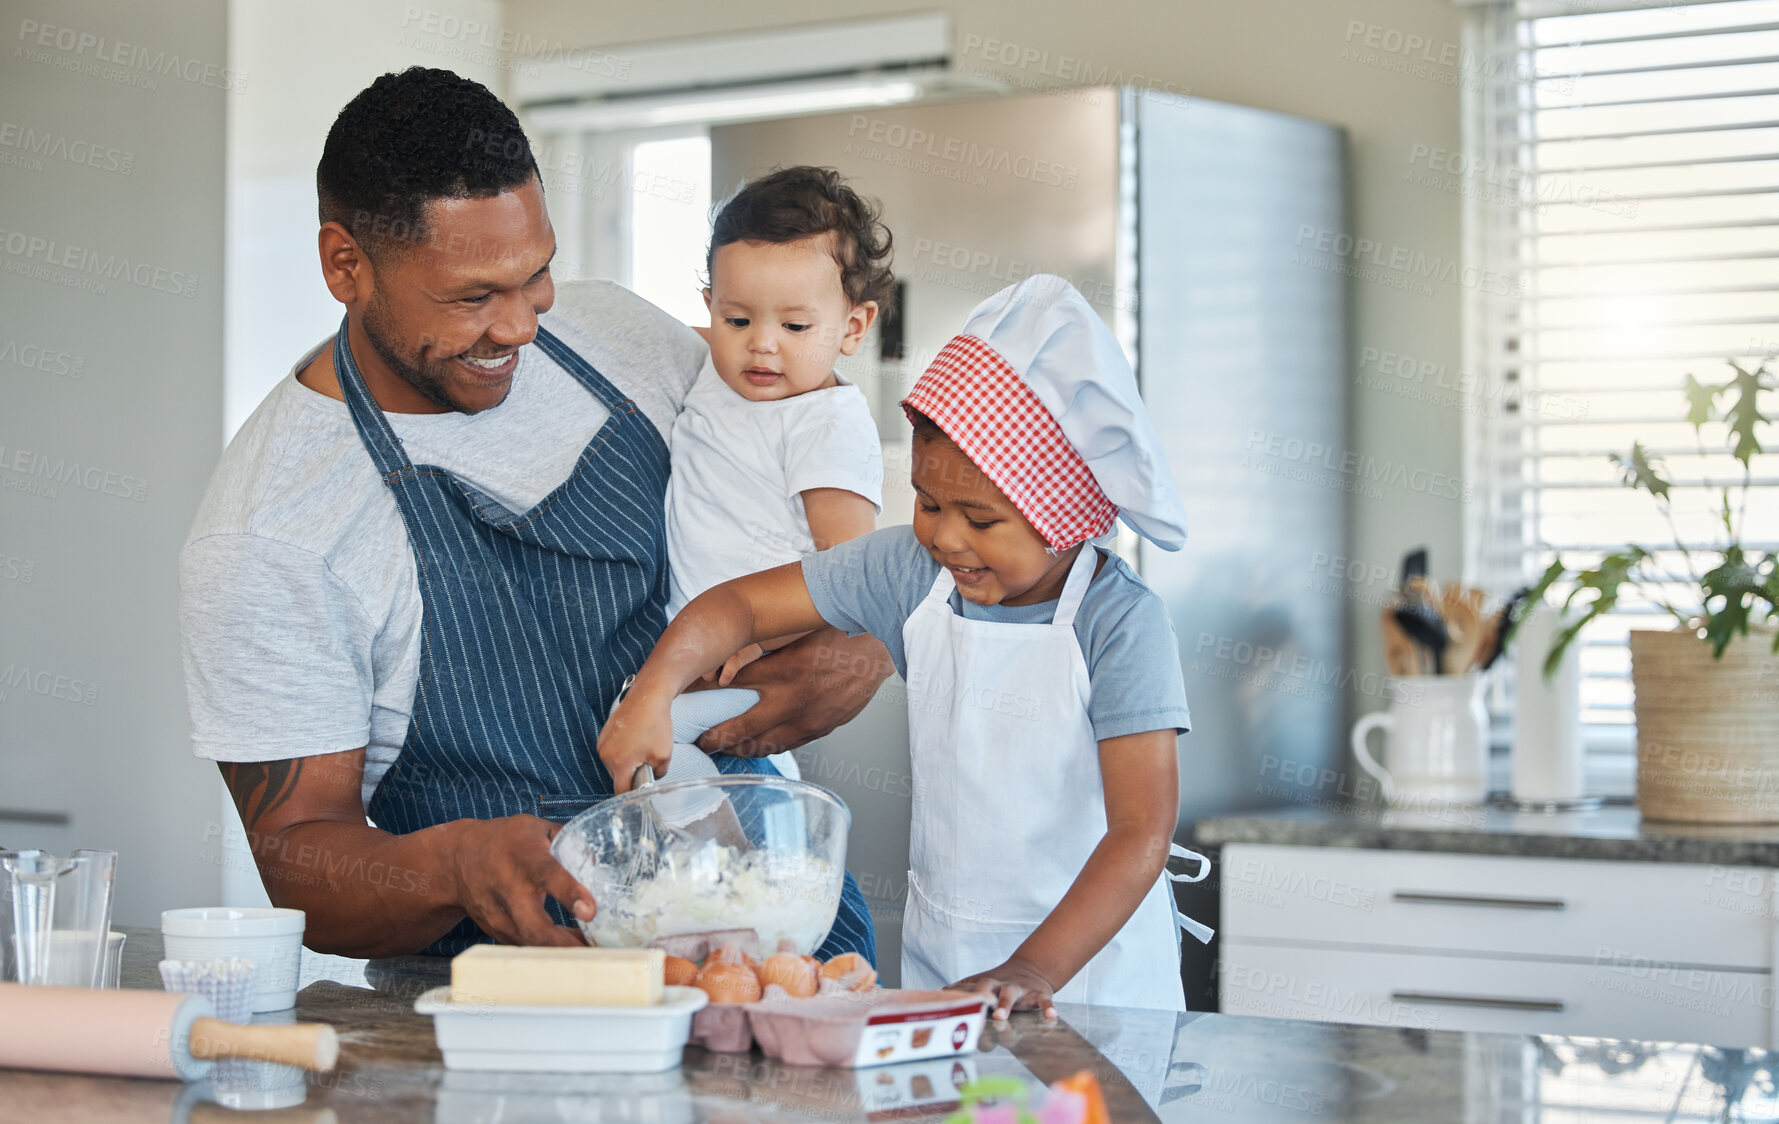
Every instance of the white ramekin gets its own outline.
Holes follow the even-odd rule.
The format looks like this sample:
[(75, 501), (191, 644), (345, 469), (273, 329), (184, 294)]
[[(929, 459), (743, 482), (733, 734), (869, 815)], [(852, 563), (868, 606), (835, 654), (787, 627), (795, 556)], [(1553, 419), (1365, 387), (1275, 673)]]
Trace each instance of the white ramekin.
[(165, 958), (177, 960), (202, 961), (239, 956), (253, 961), (257, 965), (253, 1012), (280, 1011), (294, 1006), (299, 975), (305, 915), (301, 910), (283, 908), (199, 907), (163, 911), (161, 925)]

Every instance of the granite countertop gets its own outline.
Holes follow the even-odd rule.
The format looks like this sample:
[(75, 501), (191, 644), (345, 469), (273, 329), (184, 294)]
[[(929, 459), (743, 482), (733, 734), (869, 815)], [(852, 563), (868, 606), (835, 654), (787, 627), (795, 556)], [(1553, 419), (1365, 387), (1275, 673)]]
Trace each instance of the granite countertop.
[(1197, 821), (1196, 842), (1209, 845), (1247, 843), (1620, 861), (1688, 863), (1731, 866), (1779, 867), (1779, 826), (1660, 823), (1643, 821), (1636, 807), (1610, 805), (1590, 811), (1551, 813), (1515, 811), (1498, 807), (1452, 805), (1423, 811), (1297, 807), (1214, 816)]
[[(414, 997), (449, 978), (447, 961), (416, 957), (358, 961), (306, 953), (295, 1018), (335, 1024), (343, 1044), (340, 1069), (324, 1076), (242, 1062), (247, 1072), (197, 1084), (0, 1070), (0, 1120), (245, 1121), (256, 1118), (240, 1106), (263, 1104), (265, 1124), (342, 1122), (573, 1121), (726, 1122), (820, 1120), (940, 1119), (949, 1108), (941, 1092), (961, 1078), (1003, 1073), (1052, 1080), (1087, 1067), (1100, 1076), (1114, 1121), (1372, 1121), (1393, 1124), (1630, 1120), (1707, 1121), (1779, 1118), (1779, 1054), (1684, 1045), (1426, 1031), (1064, 1005), (1055, 1025), (1021, 1013), (1002, 1031), (986, 1030), (979, 1053), (969, 1058), (856, 1071), (786, 1067), (754, 1055), (720, 1055), (689, 1048), (682, 1068), (661, 1075), (558, 1075), (445, 1072), (428, 1018), (413, 1013)], [(122, 977), (126, 987), (158, 987), (159, 932), (130, 928)], [(930, 1089), (938, 1102), (921, 1109), (905, 1099)]]

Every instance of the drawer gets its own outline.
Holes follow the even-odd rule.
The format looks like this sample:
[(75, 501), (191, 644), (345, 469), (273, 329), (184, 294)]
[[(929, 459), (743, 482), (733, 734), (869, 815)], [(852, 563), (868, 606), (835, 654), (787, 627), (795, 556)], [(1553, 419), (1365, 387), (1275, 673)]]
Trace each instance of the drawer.
[(1225, 846), (1221, 863), (1222, 936), (1235, 940), (1255, 938), (1593, 960), (1603, 958), (1772, 971), (1774, 954), (1773, 871), (1765, 869), (1241, 844)]
[(1224, 1013), (1420, 1029), (1593, 1036), (1699, 1043), (1726, 1047), (1769, 1046), (1773, 980), (1767, 973), (1658, 969), (1633, 963), (1580, 964), (1255, 945), (1227, 940), (1220, 955), (1219, 1002)]

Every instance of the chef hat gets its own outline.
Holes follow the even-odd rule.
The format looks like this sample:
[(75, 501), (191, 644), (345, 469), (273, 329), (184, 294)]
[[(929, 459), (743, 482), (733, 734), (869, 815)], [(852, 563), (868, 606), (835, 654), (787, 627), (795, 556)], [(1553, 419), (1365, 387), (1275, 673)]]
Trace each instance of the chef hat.
[(1152, 543), (1177, 551), (1187, 538), (1185, 512), (1129, 364), (1117, 340), (1081, 294), (1063, 278), (1042, 274), (1027, 278), (980, 303), (959, 333), (938, 355), (901, 404), (935, 422), (1031, 522), (1051, 547), (1061, 550), (1108, 532), (1116, 515)]

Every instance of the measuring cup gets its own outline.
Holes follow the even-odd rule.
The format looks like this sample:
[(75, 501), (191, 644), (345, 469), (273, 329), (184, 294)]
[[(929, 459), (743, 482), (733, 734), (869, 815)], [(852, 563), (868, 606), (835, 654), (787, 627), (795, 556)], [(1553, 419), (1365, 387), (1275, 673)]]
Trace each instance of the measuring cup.
[(43, 850), (0, 851), (0, 980), (35, 985), (97, 987), (101, 985), (109, 936), (113, 886), (117, 855), (115, 851), (80, 849), (63, 859)]

